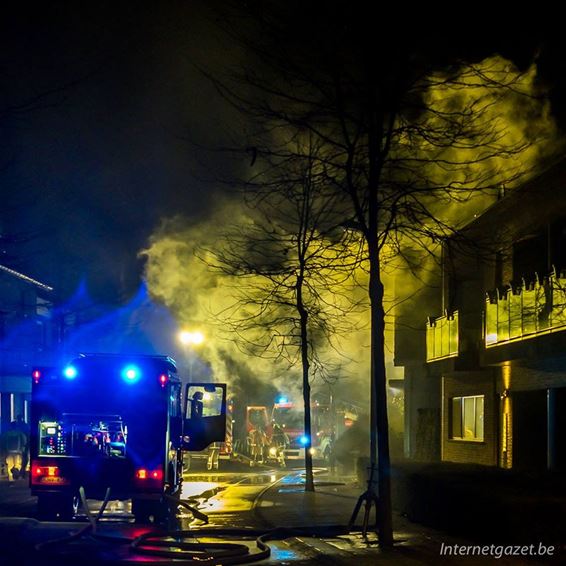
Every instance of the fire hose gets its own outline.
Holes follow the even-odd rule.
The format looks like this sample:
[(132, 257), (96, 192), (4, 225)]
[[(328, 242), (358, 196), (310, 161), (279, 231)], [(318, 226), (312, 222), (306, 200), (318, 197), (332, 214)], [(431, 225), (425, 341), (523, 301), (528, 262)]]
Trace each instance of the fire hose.
[[(40, 553), (41, 557), (55, 559), (58, 563), (104, 564), (157, 566), (169, 563), (181, 565), (226, 565), (250, 563), (268, 558), (272, 551), (266, 542), (300, 536), (319, 536), (333, 537), (349, 533), (352, 530), (344, 526), (334, 526), (299, 528), (290, 527), (269, 529), (233, 528), (199, 528), (188, 530), (173, 530), (158, 532), (148, 532), (134, 538), (103, 534), (97, 531), (97, 525), (108, 503), (110, 496), (110, 488), (107, 489), (103, 503), (95, 517), (91, 512), (86, 499), (85, 489), (81, 486), (79, 493), (89, 523), (71, 535), (41, 543), (35, 546), (35, 552)], [(238, 538), (242, 540), (255, 540), (256, 552), (251, 552), (250, 547), (242, 542), (201, 542), (196, 539), (203, 538)], [(168, 495), (167, 498), (189, 509), (196, 518), (208, 522), (208, 517), (190, 505)]]

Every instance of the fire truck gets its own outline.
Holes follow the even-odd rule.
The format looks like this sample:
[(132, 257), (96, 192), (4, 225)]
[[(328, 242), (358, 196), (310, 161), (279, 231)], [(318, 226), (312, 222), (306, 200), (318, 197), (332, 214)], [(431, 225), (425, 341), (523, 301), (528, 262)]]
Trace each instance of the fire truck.
[(132, 512), (137, 522), (159, 522), (166, 519), (175, 497), (179, 495), (182, 479), (182, 451), (198, 451), (225, 438), (226, 388), (224, 384), (191, 383), (186, 385), (182, 404), (182, 385), (173, 359), (163, 356), (135, 356), (92, 354), (82, 354), (67, 365), (59, 368), (35, 368), (32, 372), (30, 455), (30, 485), (32, 494), (38, 497), (38, 515), (40, 519), (71, 520), (78, 508), (80, 487), (89, 499), (103, 499), (110, 488), (110, 500), (132, 500)]
[[(248, 435), (252, 429), (260, 429), (265, 435), (269, 447), (273, 433), (273, 425), (278, 424), (287, 436), (289, 443), (284, 452), (285, 459), (292, 460), (303, 460), (305, 456), (305, 446), (309, 444), (308, 439), (304, 432), (304, 410), (284, 396), (280, 396), (269, 410), (266, 405), (251, 405), (246, 407), (246, 431)], [(330, 451), (332, 439), (338, 437), (358, 419), (355, 411), (345, 409), (343, 402), (339, 407), (314, 401), (311, 405), (311, 429), (312, 439), (310, 443), (313, 458), (320, 460), (327, 460)], [(267, 452), (266, 459), (271, 460), (275, 459), (276, 452), (270, 448)]]

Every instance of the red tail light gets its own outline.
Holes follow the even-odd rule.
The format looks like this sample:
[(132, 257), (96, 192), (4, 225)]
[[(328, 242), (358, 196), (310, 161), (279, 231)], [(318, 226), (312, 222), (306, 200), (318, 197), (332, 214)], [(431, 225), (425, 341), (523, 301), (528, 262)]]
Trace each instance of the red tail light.
[(36, 384), (37, 383), (38, 383), (41, 376), (41, 371), (37, 369), (36, 369), (32, 371), (32, 376)]
[(61, 470), (58, 466), (52, 465), (43, 465), (33, 461), (31, 469), (32, 484), (39, 485), (37, 484), (67, 485), (71, 482), (68, 479), (62, 476)]
[(147, 479), (148, 475), (148, 471), (145, 469), (140, 469), (136, 471), (136, 478), (144, 480), (145, 479)]
[(60, 476), (60, 471), (58, 466), (35, 466), (33, 469), (33, 476), (39, 476), (56, 477)]
[(163, 479), (163, 471), (161, 470), (156, 470), (151, 472), (151, 478), (157, 480), (162, 481)]
[(159, 469), (155, 470), (149, 470), (145, 468), (136, 469), (135, 476), (138, 485), (150, 487), (155, 485), (157, 483), (161, 485), (163, 478), (163, 470)]
[(165, 374), (161, 374), (159, 377), (159, 381), (162, 387), (165, 387), (169, 379), (167, 375)]

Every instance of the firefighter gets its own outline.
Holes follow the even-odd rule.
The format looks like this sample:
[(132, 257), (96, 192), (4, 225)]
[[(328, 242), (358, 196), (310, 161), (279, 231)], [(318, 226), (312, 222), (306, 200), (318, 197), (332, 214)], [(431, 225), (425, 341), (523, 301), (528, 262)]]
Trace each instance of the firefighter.
[(273, 426), (272, 439), (272, 446), (276, 451), (276, 457), (278, 464), (282, 467), (286, 467), (285, 456), (285, 451), (289, 445), (289, 440), (288, 436), (279, 424), (275, 423)]
[(0, 436), (0, 455), (1, 461), (6, 463), (8, 479), (11, 481), (25, 476), (25, 470), (23, 469), (24, 455), (27, 454), (27, 447), (28, 443), (26, 434), (17, 428), (15, 422), (11, 422), (8, 430)]
[(264, 460), (264, 451), (266, 443), (266, 438), (265, 434), (260, 427), (251, 429), (249, 433), (248, 440), (251, 458), (250, 465), (252, 467), (256, 464), (263, 464)]
[(193, 395), (191, 402), (191, 418), (201, 418), (203, 415), (204, 404), (203, 401), (203, 393), (200, 391), (196, 391)]

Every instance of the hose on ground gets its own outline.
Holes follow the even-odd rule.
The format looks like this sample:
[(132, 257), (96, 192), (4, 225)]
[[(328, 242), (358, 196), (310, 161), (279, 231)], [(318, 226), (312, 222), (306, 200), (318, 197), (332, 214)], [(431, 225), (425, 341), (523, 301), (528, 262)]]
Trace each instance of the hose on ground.
[[(100, 563), (119, 566), (138, 566), (142, 555), (144, 566), (160, 566), (170, 561), (177, 565), (188, 566), (205, 563), (209, 565), (232, 565), (256, 562), (268, 558), (272, 552), (267, 541), (278, 540), (294, 537), (317, 536), (335, 537), (350, 532), (347, 526), (328, 526), (326, 527), (291, 528), (278, 528), (269, 530), (225, 528), (203, 528), (191, 530), (162, 532), (149, 532), (135, 538), (119, 537), (97, 533), (93, 538), (101, 542), (105, 542), (112, 546), (121, 545), (120, 551), (114, 553), (106, 547), (102, 547), (100, 554), (90, 554), (96, 564)], [(65, 553), (54, 554), (60, 564), (69, 561), (73, 563), (82, 555), (84, 563), (84, 547), (78, 547), (75, 554), (69, 547)], [(209, 538), (217, 539), (222, 537), (244, 540), (255, 540), (256, 552), (251, 552), (249, 546), (241, 542), (203, 542), (194, 539)]]
[(88, 519), (89, 523), (74, 533), (65, 537), (51, 540), (41, 543), (35, 546), (35, 550), (40, 551), (44, 551), (49, 548), (65, 544), (81, 539), (86, 534), (91, 532), (96, 534), (96, 525), (103, 513), (109, 501), (111, 491), (110, 487), (107, 488), (103, 502), (95, 518), (93, 516), (88, 506), (86, 499), (85, 491), (83, 485), (79, 489), (79, 494)]

